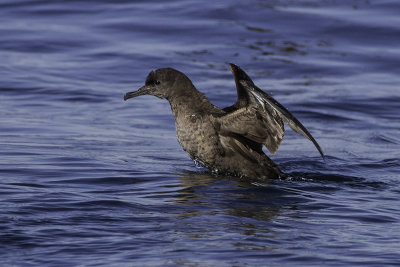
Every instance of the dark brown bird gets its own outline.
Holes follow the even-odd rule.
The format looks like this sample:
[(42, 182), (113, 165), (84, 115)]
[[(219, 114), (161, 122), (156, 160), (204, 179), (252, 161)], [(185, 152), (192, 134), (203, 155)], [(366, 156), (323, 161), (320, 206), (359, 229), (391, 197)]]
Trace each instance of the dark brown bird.
[(259, 180), (282, 178), (282, 172), (262, 150), (263, 144), (274, 155), (284, 135), (284, 128), (283, 121), (287, 123), (294, 131), (303, 135), (314, 143), (323, 158), (323, 153), (319, 145), (304, 126), (285, 108), (272, 97), (258, 88), (244, 71), (234, 64), (229, 64), (235, 80), (238, 98), (234, 105), (221, 109), (211, 104), (207, 98), (195, 88), (190, 79), (182, 73), (172, 68), (164, 68), (150, 72), (146, 79), (145, 85), (136, 91), (125, 94), (124, 100), (142, 95), (152, 95), (169, 101), (174, 118), (178, 142), (194, 161), (198, 162), (215, 174), (231, 175)]

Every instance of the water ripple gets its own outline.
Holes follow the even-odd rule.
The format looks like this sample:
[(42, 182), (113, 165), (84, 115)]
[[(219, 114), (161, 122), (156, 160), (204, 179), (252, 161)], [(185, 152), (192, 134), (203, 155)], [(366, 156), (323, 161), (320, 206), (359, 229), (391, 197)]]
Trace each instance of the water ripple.
[[(0, 2), (0, 59), (0, 147), (0, 252), (3, 266), (39, 265), (44, 266), (94, 265), (181, 266), (339, 265), (382, 266), (399, 265), (400, 210), (398, 204), (400, 169), (399, 152), (399, 38), (398, 15), (400, 7), (396, 1), (248, 1), (220, 1), (206, 4), (194, 1), (113, 1), (5, 1)], [(323, 162), (310, 142), (287, 129), (279, 151), (271, 157), (287, 175), (289, 179), (254, 183), (233, 177), (216, 176), (196, 167), (176, 141), (173, 117), (168, 102), (146, 96), (131, 102), (123, 102), (123, 94), (142, 86), (149, 71), (162, 67), (173, 67), (186, 73), (197, 87), (215, 104), (222, 107), (231, 105), (236, 99), (236, 89), (226, 61), (243, 66), (256, 83), (292, 111), (320, 143), (327, 157)]]

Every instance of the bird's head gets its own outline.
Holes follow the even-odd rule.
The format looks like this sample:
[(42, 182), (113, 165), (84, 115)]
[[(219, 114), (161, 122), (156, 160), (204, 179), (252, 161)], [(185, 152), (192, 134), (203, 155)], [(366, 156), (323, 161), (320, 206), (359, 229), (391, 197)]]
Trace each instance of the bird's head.
[(187, 76), (180, 72), (174, 69), (170, 68), (163, 68), (155, 70), (149, 73), (146, 79), (145, 85), (140, 88), (136, 91), (131, 92), (124, 94), (124, 100), (135, 97), (143, 95), (152, 95), (163, 99), (167, 99), (175, 94), (180, 94), (184, 93), (185, 88), (193, 86), (190, 80)]

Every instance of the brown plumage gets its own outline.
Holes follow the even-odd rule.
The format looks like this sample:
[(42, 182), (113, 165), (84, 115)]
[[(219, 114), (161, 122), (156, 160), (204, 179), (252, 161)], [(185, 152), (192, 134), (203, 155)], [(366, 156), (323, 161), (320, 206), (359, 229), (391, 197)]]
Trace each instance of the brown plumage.
[(188, 77), (182, 73), (171, 68), (165, 68), (150, 72), (143, 87), (136, 91), (125, 94), (124, 100), (137, 96), (149, 94), (168, 100), (175, 120), (177, 138), (179, 143), (192, 159), (200, 163), (214, 173), (232, 175), (260, 180), (282, 177), (282, 173), (269, 157), (265, 155), (262, 149), (263, 144), (274, 155), (284, 135), (284, 128), (283, 121), (287, 123), (294, 131), (303, 135), (314, 143), (323, 158), (322, 149), (304, 126), (285, 108), (269, 95), (258, 88), (244, 71), (234, 64), (230, 64), (237, 88), (238, 100), (234, 105), (221, 109), (211, 104), (205, 96), (196, 89)]

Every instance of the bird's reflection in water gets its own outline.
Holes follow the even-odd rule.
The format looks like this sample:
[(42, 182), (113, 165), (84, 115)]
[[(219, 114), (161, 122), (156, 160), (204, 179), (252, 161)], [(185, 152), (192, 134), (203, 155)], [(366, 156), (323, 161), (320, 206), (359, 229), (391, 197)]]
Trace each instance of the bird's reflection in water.
[(177, 218), (179, 233), (191, 238), (207, 238), (224, 235), (231, 231), (235, 233), (239, 232), (243, 235), (257, 237), (271, 237), (271, 232), (269, 228), (272, 219), (276, 218), (280, 212), (282, 204), (286, 205), (283, 200), (285, 195), (290, 193), (281, 190), (272, 184), (265, 184), (262, 186), (257, 186), (247, 182), (242, 181), (238, 178), (214, 176), (209, 173), (203, 173), (186, 171), (176, 175), (179, 177), (182, 189), (178, 193), (176, 201), (179, 207), (176, 214)]
[[(230, 251), (235, 254), (239, 250), (244, 250), (261, 255), (280, 250), (281, 239), (293, 240), (288, 230), (288, 224), (296, 223), (302, 205), (310, 203), (310, 199), (304, 196), (301, 192), (289, 189), (288, 182), (273, 180), (267, 184), (257, 185), (232, 177), (214, 176), (208, 172), (204, 173), (198, 172), (185, 171), (176, 175), (179, 179), (180, 189), (175, 197), (174, 204), (176, 218), (171, 233), (176, 247), (184, 247), (188, 251), (212, 251), (216, 253)], [(201, 240), (202, 247), (195, 245)]]

